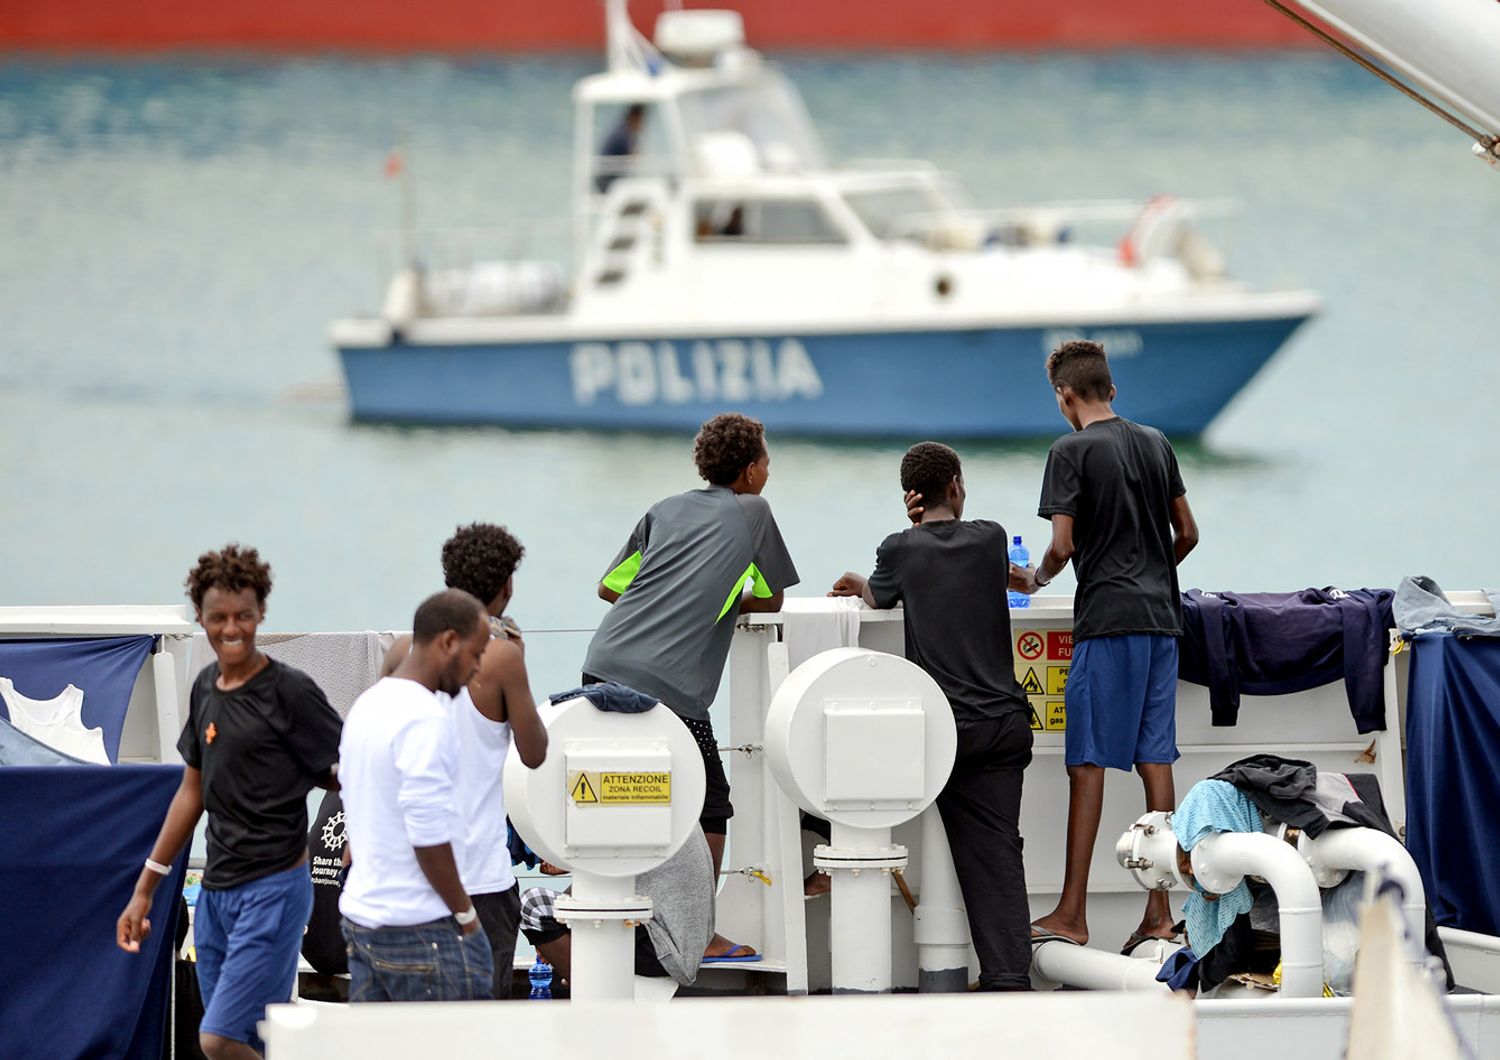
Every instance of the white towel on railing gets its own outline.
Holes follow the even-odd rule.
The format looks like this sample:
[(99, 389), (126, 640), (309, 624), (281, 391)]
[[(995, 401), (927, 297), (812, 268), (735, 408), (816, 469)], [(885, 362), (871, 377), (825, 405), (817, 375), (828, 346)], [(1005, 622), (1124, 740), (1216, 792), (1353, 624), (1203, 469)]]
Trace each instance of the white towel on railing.
[(788, 649), (789, 664), (792, 669), (821, 652), (841, 647), (857, 647), (862, 603), (857, 597), (819, 599), (807, 602), (812, 606), (802, 607), (799, 600), (786, 600), (782, 612), (784, 639)]
[[(305, 672), (318, 684), (341, 717), (346, 716), (356, 698), (378, 679), (382, 657), (381, 634), (374, 631), (295, 634), (257, 634), (256, 645), (271, 658)], [(190, 670), (193, 679), (215, 658), (203, 633), (193, 636)]]

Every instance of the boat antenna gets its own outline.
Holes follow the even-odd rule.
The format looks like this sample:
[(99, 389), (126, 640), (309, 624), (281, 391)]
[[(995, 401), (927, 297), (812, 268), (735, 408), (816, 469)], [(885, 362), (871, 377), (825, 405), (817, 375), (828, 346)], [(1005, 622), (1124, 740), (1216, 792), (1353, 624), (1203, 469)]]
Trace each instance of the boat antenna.
[(605, 0), (606, 18), (606, 42), (607, 68), (612, 73), (633, 71), (654, 74), (660, 67), (660, 54), (652, 44), (636, 30), (628, 15), (628, 0)]
[(410, 164), (407, 131), (404, 127), (398, 130), (395, 143), (386, 161), (385, 170), (387, 177), (398, 181), (399, 218), (399, 234), (402, 260), (408, 265), (415, 267), (417, 262), (416, 210), (413, 178)]

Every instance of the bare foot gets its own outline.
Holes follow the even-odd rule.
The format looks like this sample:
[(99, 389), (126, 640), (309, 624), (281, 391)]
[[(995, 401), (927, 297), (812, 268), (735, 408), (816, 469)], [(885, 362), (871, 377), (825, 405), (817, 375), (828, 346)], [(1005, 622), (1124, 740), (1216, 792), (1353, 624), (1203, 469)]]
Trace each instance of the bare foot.
[(739, 958), (747, 958), (755, 955), (756, 951), (748, 945), (736, 944), (720, 935), (716, 932), (704, 953), (705, 958), (732, 956)]
[(831, 893), (831, 876), (815, 871), (807, 876), (804, 881), (804, 897), (810, 898), (823, 896)]
[(1041, 934), (1056, 935), (1076, 943), (1081, 946), (1087, 944), (1089, 936), (1086, 924), (1069, 920), (1060, 916), (1055, 911), (1035, 921), (1031, 924), (1033, 941)]

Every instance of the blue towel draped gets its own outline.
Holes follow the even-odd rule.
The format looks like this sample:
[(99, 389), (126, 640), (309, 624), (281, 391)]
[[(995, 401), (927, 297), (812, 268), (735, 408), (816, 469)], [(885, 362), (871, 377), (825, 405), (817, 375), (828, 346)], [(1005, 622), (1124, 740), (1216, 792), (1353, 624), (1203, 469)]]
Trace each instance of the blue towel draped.
[[(1222, 832), (1257, 833), (1262, 832), (1262, 817), (1252, 802), (1234, 786), (1224, 781), (1206, 780), (1195, 785), (1184, 797), (1172, 817), (1172, 828), (1183, 851), (1191, 851), (1203, 838)], [(1184, 913), (1190, 945), (1200, 959), (1213, 949), (1236, 918), (1251, 908), (1253, 899), (1243, 879), (1233, 890), (1211, 901), (1197, 885), (1184, 904)]]

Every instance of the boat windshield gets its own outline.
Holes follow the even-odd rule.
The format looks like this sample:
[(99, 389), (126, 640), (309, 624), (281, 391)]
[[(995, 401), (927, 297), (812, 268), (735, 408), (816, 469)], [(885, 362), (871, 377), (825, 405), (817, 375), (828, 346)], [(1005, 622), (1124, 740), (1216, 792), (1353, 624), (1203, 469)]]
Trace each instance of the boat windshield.
[(702, 165), (705, 145), (722, 144), (726, 134), (753, 151), (756, 168), (770, 172), (791, 172), (823, 169), (822, 147), (793, 88), (781, 78), (770, 73), (747, 83), (693, 90), (680, 97), (680, 113), (687, 141)]
[(950, 213), (954, 206), (938, 188), (924, 184), (914, 184), (908, 186), (846, 191), (845, 198), (852, 210), (877, 238), (884, 240), (913, 235), (920, 222), (929, 223), (936, 216)]

